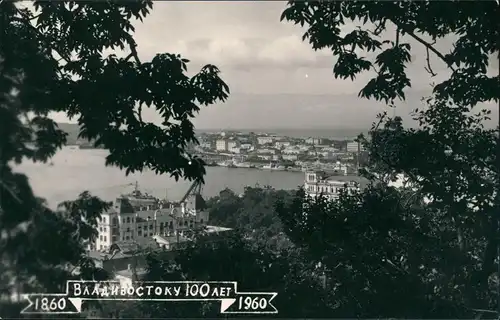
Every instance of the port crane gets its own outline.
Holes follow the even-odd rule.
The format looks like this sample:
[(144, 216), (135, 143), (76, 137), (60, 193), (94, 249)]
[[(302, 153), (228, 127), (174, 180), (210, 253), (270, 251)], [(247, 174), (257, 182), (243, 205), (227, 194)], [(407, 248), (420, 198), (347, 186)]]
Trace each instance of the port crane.
[(203, 183), (201, 180), (195, 179), (197, 180), (194, 180), (190, 187), (188, 189), (186, 193), (181, 199), (179, 202), (180, 203), (181, 203), (185, 202), (189, 195), (192, 195), (201, 196), (202, 191), (203, 187)]

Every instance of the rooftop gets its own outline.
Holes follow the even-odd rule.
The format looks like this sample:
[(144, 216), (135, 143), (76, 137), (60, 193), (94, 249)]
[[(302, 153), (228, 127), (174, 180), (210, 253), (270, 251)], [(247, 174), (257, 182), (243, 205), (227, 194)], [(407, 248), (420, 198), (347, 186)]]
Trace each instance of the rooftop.
[[(126, 270), (121, 270), (116, 272), (116, 274), (124, 277), (132, 279), (134, 271), (132, 270), (128, 270), (128, 269)], [(137, 268), (135, 271), (137, 275), (139, 277), (147, 274), (147, 270), (144, 268)]]
[(231, 231), (232, 229), (230, 228), (218, 226), (212, 226), (208, 225), (205, 227), (205, 231), (208, 233), (218, 232), (222, 232)]
[(159, 243), (169, 243), (185, 242), (190, 241), (190, 239), (186, 237), (182, 236), (177, 237), (176, 235), (170, 236), (156, 235), (152, 237)]
[(322, 181), (331, 181), (350, 182), (354, 182), (359, 183), (361, 187), (363, 187), (367, 186), (369, 182), (366, 178), (356, 175), (344, 175), (332, 172), (320, 171), (316, 171), (315, 173), (317, 174), (321, 182)]

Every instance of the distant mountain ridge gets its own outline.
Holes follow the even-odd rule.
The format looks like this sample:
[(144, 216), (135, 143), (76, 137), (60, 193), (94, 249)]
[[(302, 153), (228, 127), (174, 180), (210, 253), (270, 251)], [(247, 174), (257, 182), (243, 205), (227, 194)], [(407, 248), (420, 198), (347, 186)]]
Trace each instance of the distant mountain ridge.
[[(199, 133), (204, 132), (211, 132), (228, 130), (247, 132), (253, 131), (254, 132), (261, 132), (272, 133), (298, 138), (308, 137), (350, 139), (355, 137), (362, 132), (366, 134), (367, 130), (356, 128), (349, 129), (345, 128), (300, 128), (295, 129), (291, 128), (276, 128), (242, 129), (232, 128), (230, 129), (195, 129), (195, 131)], [(80, 128), (78, 124), (66, 123), (58, 123), (59, 128), (68, 134), (67, 139), (67, 145), (88, 144), (87, 140), (79, 139), (78, 136)]]

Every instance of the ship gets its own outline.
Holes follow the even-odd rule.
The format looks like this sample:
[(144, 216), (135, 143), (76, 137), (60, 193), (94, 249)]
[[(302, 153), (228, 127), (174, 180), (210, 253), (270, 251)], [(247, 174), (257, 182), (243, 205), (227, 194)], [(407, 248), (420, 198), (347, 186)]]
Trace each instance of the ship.
[(267, 165), (265, 165), (261, 168), (267, 170), (269, 170), (284, 171), (287, 169), (283, 166), (274, 164), (275, 163), (271, 163)]
[(234, 166), (240, 168), (251, 168), (252, 165), (248, 163), (244, 162), (234, 162)]
[(233, 168), (235, 167), (232, 161), (228, 160), (224, 161), (217, 163), (218, 166), (225, 167), (229, 167)]
[(214, 167), (219, 165), (215, 162), (210, 162), (206, 164), (206, 166), (210, 167)]

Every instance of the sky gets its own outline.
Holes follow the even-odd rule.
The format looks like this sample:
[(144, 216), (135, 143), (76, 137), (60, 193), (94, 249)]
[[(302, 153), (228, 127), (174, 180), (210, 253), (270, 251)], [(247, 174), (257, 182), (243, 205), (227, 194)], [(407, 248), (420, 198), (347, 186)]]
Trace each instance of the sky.
[[(403, 38), (412, 45), (412, 62), (406, 71), (412, 82), (412, 88), (406, 92), (407, 100), (398, 104), (394, 111), (383, 104), (358, 98), (359, 91), (373, 75), (368, 73), (359, 76), (355, 81), (335, 79), (332, 73), (334, 58), (329, 51), (314, 51), (309, 43), (302, 41), (302, 34), (306, 30), (287, 21), (280, 22), (280, 16), (286, 5), (285, 1), (232, 2), (156, 1), (150, 15), (141, 23), (136, 23), (136, 39), (141, 60), (149, 60), (157, 53), (178, 53), (192, 62), (187, 66), (191, 74), (197, 71), (205, 64), (214, 64), (222, 71), (221, 76), (230, 87), (231, 93), (227, 102), (203, 108), (193, 121), (197, 129), (204, 129), (327, 128), (366, 128), (373, 122), (377, 113), (388, 110), (391, 114), (396, 114), (409, 121), (409, 113), (413, 108), (421, 107), (420, 98), (430, 93), (430, 82), (447, 78), (449, 73), (443, 63), (433, 58), (433, 70), (439, 75), (432, 79), (424, 69), (425, 61), (425, 50), (410, 39)], [(151, 109), (145, 111), (143, 119), (159, 123), (159, 116)], [(445, 39), (437, 44), (438, 49), (449, 50), (453, 39)], [(60, 122), (69, 122), (65, 115), (57, 114), (53, 117)], [(351, 24), (346, 26), (346, 30), (357, 26)]]

